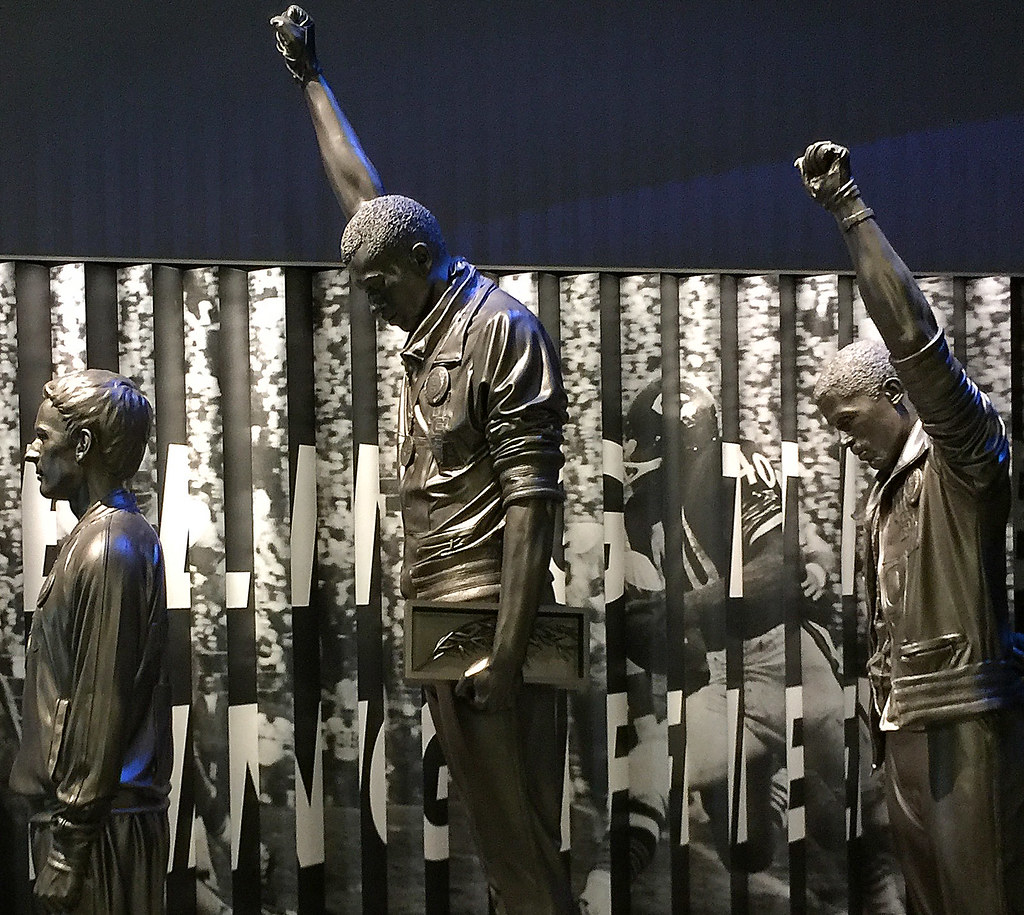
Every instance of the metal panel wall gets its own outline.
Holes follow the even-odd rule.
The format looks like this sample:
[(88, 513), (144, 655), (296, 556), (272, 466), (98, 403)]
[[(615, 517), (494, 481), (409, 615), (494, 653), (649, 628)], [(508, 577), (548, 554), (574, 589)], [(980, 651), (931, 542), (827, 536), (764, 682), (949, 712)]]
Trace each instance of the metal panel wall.
[[(20, 466), (45, 379), (87, 365), (118, 368), (138, 380), (157, 407), (152, 447), (135, 482), (147, 515), (159, 527), (167, 556), (174, 667), (175, 774), (171, 808), (174, 842), (168, 893), (174, 911), (483, 911), (487, 894), (458, 798), (449, 796), (447, 774), (420, 691), (403, 683), (399, 584), (402, 532), (394, 461), (402, 334), (375, 326), (344, 271), (310, 268), (0, 263), (0, 382), (6, 419), (0, 420), (0, 594), (6, 595), (1, 650), (3, 761), (16, 744), (27, 618), (68, 512), (40, 498), (34, 475)], [(872, 332), (850, 276), (653, 273), (637, 275), (520, 272), (500, 276), (501, 285), (542, 317), (560, 351), (570, 406), (563, 477), (566, 499), (552, 566), (558, 598), (591, 611), (591, 683), (570, 702), (562, 844), (576, 891), (611, 912), (855, 911), (896, 890), (885, 832), (879, 785), (866, 769), (863, 620), (854, 517), (867, 476), (842, 454), (810, 403), (816, 371), (839, 345)], [(933, 277), (922, 280), (961, 357), (1019, 436), (1022, 407), (1020, 277)], [(782, 584), (762, 589), (743, 517), (749, 486), (779, 491)], [(1009, 544), (1020, 552), (1021, 486), (1018, 466)]]

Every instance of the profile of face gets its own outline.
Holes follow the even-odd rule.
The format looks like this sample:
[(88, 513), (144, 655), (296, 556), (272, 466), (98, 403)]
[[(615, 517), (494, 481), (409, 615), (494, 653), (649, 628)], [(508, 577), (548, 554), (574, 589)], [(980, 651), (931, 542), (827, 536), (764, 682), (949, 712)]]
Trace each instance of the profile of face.
[(428, 308), (431, 289), (431, 271), (433, 259), (426, 244), (418, 241), (409, 251), (385, 250), (373, 256), (367, 256), (365, 244), (357, 249), (349, 264), (349, 271), (354, 283), (366, 292), (373, 315), (408, 332), (415, 328)]
[(889, 471), (896, 464), (909, 432), (908, 412), (901, 407), (903, 389), (897, 380), (890, 378), (883, 393), (878, 395), (825, 393), (819, 400), (819, 407), (827, 422), (840, 433), (841, 445), (848, 448), (860, 459), (877, 471)]
[(83, 431), (73, 437), (69, 432), (66, 422), (49, 398), (44, 398), (38, 410), (34, 429), (35, 437), (26, 452), (26, 460), (35, 463), (41, 494), (47, 499), (70, 500), (79, 492), (83, 484), (84, 470), (80, 461), (88, 449), (88, 433)]

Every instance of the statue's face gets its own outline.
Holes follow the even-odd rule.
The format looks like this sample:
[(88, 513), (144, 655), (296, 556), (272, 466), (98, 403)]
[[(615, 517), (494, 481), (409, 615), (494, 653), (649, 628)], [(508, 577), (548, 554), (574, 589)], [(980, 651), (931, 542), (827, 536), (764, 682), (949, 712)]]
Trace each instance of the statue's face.
[(26, 460), (35, 463), (41, 494), (47, 499), (68, 500), (80, 490), (84, 475), (83, 469), (76, 456), (76, 441), (69, 433), (65, 421), (48, 397), (44, 399), (38, 411), (35, 426), (35, 438), (26, 451)]
[(888, 471), (894, 466), (904, 445), (909, 430), (906, 412), (899, 410), (894, 402), (888, 396), (860, 394), (842, 396), (825, 394), (818, 405), (827, 422), (840, 433), (841, 444), (877, 471)]
[(388, 323), (399, 327), (408, 332), (415, 328), (426, 311), (431, 288), (429, 277), (429, 263), (423, 264), (410, 253), (395, 251), (386, 251), (372, 258), (365, 255), (365, 248), (360, 246), (349, 265), (350, 274), (354, 282), (366, 292), (372, 312)]

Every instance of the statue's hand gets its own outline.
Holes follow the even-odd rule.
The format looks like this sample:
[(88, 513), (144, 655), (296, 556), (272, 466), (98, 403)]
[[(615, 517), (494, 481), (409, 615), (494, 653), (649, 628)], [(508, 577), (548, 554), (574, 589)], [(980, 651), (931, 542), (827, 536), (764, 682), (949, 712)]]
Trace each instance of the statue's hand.
[(294, 78), (304, 85), (309, 81), (317, 79), (321, 71), (315, 48), (315, 24), (307, 12), (297, 5), (291, 5), (281, 14), (271, 18), (270, 23), (276, 33), (276, 44)]
[(49, 855), (37, 875), (34, 889), (34, 893), (45, 911), (56, 913), (70, 911), (76, 908), (83, 889), (83, 875), (64, 861), (54, 861)]
[(812, 198), (828, 210), (833, 211), (837, 210), (843, 202), (855, 200), (859, 196), (859, 192), (851, 177), (850, 164), (850, 154), (848, 149), (830, 141), (822, 141), (809, 145), (803, 156), (796, 159), (794, 165), (799, 171), (805, 188)]
[(455, 692), (456, 696), (470, 703), (475, 710), (483, 712), (495, 712), (510, 708), (521, 683), (521, 675), (519, 671), (493, 667), (489, 667), (477, 673), (462, 677), (456, 686)]

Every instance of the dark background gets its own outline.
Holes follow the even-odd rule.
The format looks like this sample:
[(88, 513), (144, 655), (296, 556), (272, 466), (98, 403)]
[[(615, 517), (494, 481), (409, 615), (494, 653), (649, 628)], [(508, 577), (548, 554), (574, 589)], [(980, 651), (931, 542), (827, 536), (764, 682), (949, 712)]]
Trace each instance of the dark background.
[[(837, 231), (805, 196), (790, 163), (809, 141), (828, 136), (852, 146), (858, 182), (909, 265), (919, 271), (1018, 271), (1024, 268), (1024, 51), (1024, 3), (1016, 2), (730, 2), (701, 0), (370, 2), (317, 0), (318, 45), (328, 76), (389, 190), (414, 196), (438, 213), (453, 248), (484, 264), (783, 269), (848, 267)], [(0, 7), (0, 254), (158, 259), (332, 261), (343, 222), (324, 179), (302, 97), (277, 57), (268, 20), (285, 2), (152, 0), (4, 3)]]

